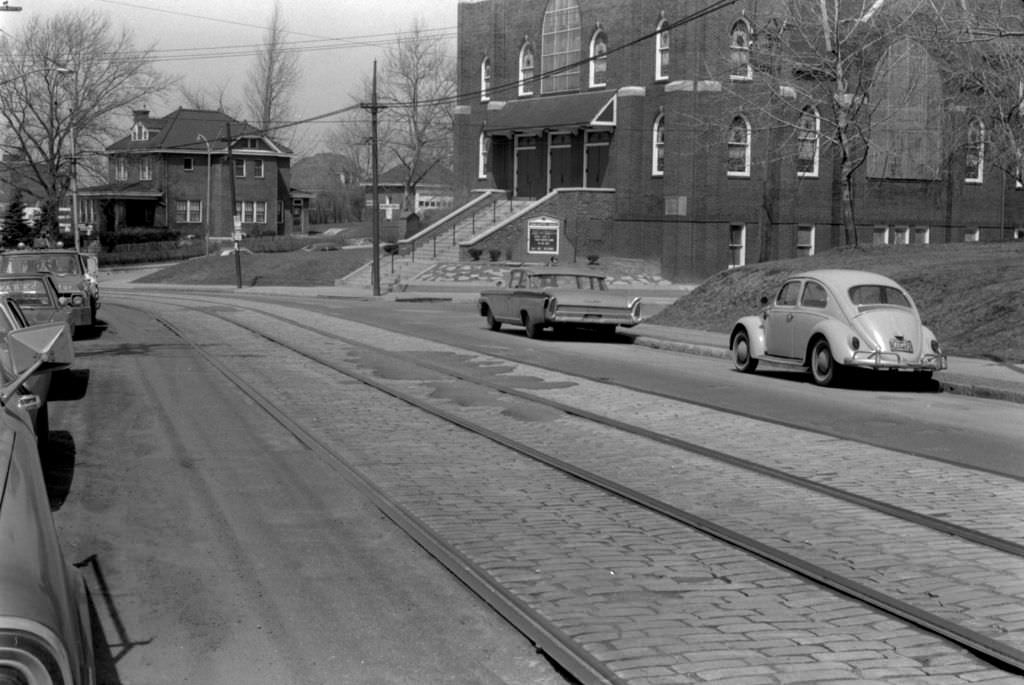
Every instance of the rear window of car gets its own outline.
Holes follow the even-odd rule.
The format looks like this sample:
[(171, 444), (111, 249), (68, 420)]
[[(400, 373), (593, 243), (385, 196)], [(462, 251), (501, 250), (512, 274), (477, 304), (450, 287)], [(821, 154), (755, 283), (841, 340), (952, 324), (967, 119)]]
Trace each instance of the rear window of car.
[(874, 284), (860, 285), (851, 287), (848, 292), (851, 302), (858, 307), (889, 306), (895, 306), (907, 308), (911, 308), (911, 304), (905, 294), (900, 290), (890, 286)]
[(14, 300), (23, 306), (47, 306), (52, 304), (44, 282), (39, 279), (2, 279), (0, 283), (0, 292), (8, 294)]

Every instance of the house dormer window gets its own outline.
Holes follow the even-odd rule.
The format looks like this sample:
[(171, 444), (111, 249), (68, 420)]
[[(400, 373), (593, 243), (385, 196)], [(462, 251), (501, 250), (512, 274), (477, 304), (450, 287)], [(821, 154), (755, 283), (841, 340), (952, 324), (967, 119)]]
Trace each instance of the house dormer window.
[(149, 140), (149, 130), (140, 122), (136, 122), (131, 129), (131, 140), (134, 142)]

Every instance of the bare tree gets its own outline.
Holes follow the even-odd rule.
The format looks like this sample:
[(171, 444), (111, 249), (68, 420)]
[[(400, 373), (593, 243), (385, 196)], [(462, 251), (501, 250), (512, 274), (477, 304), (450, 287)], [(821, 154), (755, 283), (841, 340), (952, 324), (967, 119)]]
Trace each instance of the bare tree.
[(72, 170), (72, 148), (77, 150), (79, 175), (106, 178), (105, 160), (100, 153), (112, 138), (122, 135), (123, 122), (118, 116), (164, 91), (171, 83), (148, 65), (151, 48), (140, 50), (133, 45), (132, 34), (126, 30), (115, 31), (106, 15), (82, 10), (62, 12), (50, 18), (32, 17), (21, 32), (0, 45), (0, 119), (7, 130), (3, 132), (3, 170), (29, 195), (44, 202), (44, 212), (50, 217), (69, 187)]
[(255, 125), (265, 130), (284, 125), (291, 117), (291, 99), (297, 89), (301, 75), (298, 53), (288, 48), (285, 38), (288, 32), (279, 1), (275, 0), (262, 48), (253, 67), (249, 73), (248, 106)]
[[(412, 211), (411, 201), (417, 186), (433, 169), (450, 169), (452, 160), (453, 106), (456, 89), (453, 58), (444, 39), (428, 29), (417, 18), (406, 32), (399, 34), (384, 55), (378, 79), (377, 98), (380, 106), (377, 135), (381, 169), (401, 169), (404, 189), (402, 207), (404, 211)], [(372, 134), (368, 110), (364, 108), (350, 113), (328, 139), (329, 148), (351, 160), (363, 182), (372, 176), (371, 147)], [(372, 81), (367, 77), (354, 99), (366, 104), (372, 101)]]
[(403, 210), (412, 211), (411, 199), (417, 185), (435, 167), (450, 168), (452, 159), (453, 109), (456, 86), (453, 60), (444, 41), (428, 31), (420, 19), (415, 19), (406, 33), (398, 35), (383, 60), (381, 98), (389, 107), (383, 112), (390, 128), (387, 150), (403, 171)]
[[(930, 180), (938, 178), (947, 149), (943, 138), (944, 82), (927, 48), (936, 34), (936, 19), (956, 7), (961, 0), (787, 0), (766, 11), (762, 25), (755, 27), (753, 44), (735, 43), (730, 63), (721, 67), (733, 77), (748, 66), (760, 88), (744, 86), (732, 89), (746, 111), (756, 111), (770, 142), (765, 172), (763, 214), (769, 227), (776, 217), (780, 179), (777, 161), (793, 157), (793, 151), (813, 147), (832, 154), (837, 166), (839, 216), (844, 244), (857, 245), (855, 180), (862, 169), (879, 178)], [(739, 55), (749, 55), (749, 66)], [(908, 117), (924, 117), (909, 123)]]

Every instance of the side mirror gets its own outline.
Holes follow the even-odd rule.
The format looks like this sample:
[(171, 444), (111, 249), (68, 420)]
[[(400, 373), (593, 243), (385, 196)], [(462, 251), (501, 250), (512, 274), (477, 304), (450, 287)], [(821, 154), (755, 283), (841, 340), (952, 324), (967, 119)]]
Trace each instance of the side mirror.
[(768, 297), (764, 295), (762, 295), (760, 299), (760, 303), (762, 307), (767, 306), (768, 302)]
[(498, 281), (496, 281), (496, 286), (499, 287), (503, 287), (505, 286), (505, 282), (500, 280)]

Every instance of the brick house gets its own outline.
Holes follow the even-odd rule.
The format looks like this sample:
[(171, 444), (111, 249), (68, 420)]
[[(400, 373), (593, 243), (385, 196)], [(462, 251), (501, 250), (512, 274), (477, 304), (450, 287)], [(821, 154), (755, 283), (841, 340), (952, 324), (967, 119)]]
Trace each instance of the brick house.
[[(757, 42), (785, 0), (741, 0), (705, 14), (690, 0), (477, 0), (458, 4), (458, 106), (455, 112), (456, 197), (495, 187), (516, 198), (543, 198), (557, 189), (610, 189), (609, 211), (579, 207), (580, 217), (556, 216), (560, 221), (585, 223), (594, 252), (659, 260), (666, 278), (691, 281), (746, 262), (802, 256), (844, 243), (838, 155), (819, 132), (826, 100), (795, 102), (767, 88)], [(950, 108), (947, 94), (924, 93), (904, 109), (921, 117), (912, 121), (898, 112), (889, 118), (891, 141), (902, 141), (889, 156), (873, 153), (855, 176), (856, 232), (860, 244), (1024, 239), (1024, 189), (986, 158), (969, 102)], [(944, 88), (936, 62), (927, 53), (894, 39), (892, 46), (935, 92)], [(894, 76), (870, 94), (878, 99), (900, 87)], [(784, 132), (776, 123), (781, 114), (792, 118)]]
[[(78, 190), (80, 206), (79, 224), (87, 235), (92, 230), (115, 230), (131, 227), (171, 229), (183, 235), (193, 234), (227, 238), (233, 235), (235, 214), (241, 217), (241, 231), (249, 236), (289, 234), (306, 231), (309, 194), (290, 188), (291, 151), (262, 132), (219, 111), (179, 109), (163, 117), (152, 117), (147, 110), (135, 110), (129, 134), (106, 148), (109, 183)], [(229, 135), (231, 143), (229, 166), (228, 145)]]

